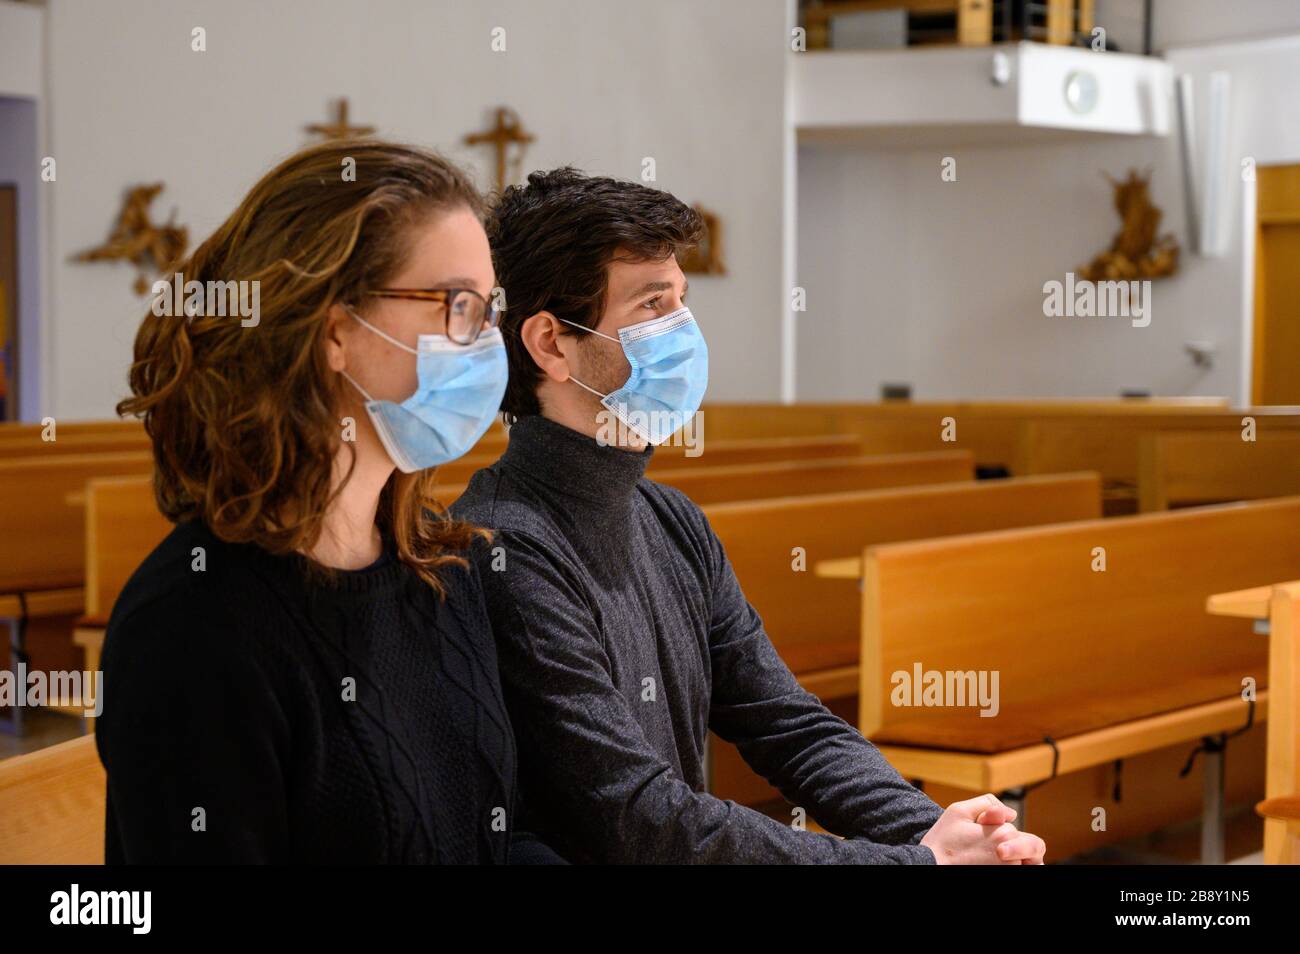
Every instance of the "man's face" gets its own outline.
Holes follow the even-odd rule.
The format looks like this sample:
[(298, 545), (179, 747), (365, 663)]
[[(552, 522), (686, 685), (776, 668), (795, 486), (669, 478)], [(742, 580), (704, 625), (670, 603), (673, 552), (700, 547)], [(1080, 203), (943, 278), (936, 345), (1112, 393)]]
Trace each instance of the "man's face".
[[(616, 339), (620, 329), (672, 313), (685, 305), (688, 283), (674, 255), (659, 261), (623, 261), (617, 256), (609, 267), (607, 290), (603, 312), (594, 329)], [(619, 344), (596, 335), (577, 332), (581, 339), (578, 354), (579, 366), (574, 373), (580, 380), (605, 395), (627, 383), (631, 368)], [(599, 407), (599, 399), (590, 394), (592, 401)]]

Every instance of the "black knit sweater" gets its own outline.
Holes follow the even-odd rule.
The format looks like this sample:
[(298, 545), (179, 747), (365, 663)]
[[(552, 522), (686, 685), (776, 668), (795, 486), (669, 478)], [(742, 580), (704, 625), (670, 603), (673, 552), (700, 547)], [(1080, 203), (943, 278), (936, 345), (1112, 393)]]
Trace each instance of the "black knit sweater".
[[(507, 703), (519, 738), (521, 788), (530, 827), (571, 860), (613, 862), (735, 862), (934, 863), (934, 853), (918, 843), (940, 816), (940, 807), (901, 778), (869, 741), (802, 689), (775, 651), (703, 512), (680, 492), (643, 477), (651, 452), (635, 453), (611, 447), (537, 415), (516, 422), (502, 460), (477, 473), (452, 511), (496, 532), (493, 548), (476, 553), (495, 633)], [(841, 839), (805, 832), (704, 792), (704, 744), (709, 729), (734, 744), (751, 767)]]
[(103, 654), (105, 707), (97, 725), (97, 745), (108, 776), (106, 861), (115, 862), (467, 863), (508, 861), (514, 829), (515, 748), (498, 681), (495, 653), (477, 576), (472, 568), (443, 571), (449, 597), (444, 602), (389, 550), (374, 566), (322, 579), (301, 556), (275, 557), (256, 546), (223, 544), (199, 521), (178, 525), (133, 576), (113, 610)]

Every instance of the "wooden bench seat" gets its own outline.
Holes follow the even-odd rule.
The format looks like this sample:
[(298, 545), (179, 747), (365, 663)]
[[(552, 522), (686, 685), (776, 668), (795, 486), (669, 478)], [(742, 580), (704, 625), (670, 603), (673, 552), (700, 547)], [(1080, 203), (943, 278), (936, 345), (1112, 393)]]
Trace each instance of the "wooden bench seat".
[[(1060, 755), (1058, 775), (1171, 745), (1246, 728), (1251, 710), (1244, 689), (1258, 694), (1253, 719), (1262, 722), (1269, 675), (1262, 640), (1241, 638), (1240, 623), (1204, 614), (1205, 599), (1215, 593), (1300, 575), (1300, 496), (1279, 499), (872, 547), (864, 553), (863, 634), (859, 720), (863, 733), (883, 744), (899, 769), (914, 778), (944, 784), (995, 779), (994, 791), (1052, 778), (1052, 739)], [(998, 673), (998, 716), (982, 719), (977, 707), (897, 706), (890, 699), (895, 673), (912, 671), (917, 662), (925, 671)], [(1222, 794), (1222, 749), (1207, 754), (1207, 796), (1217, 773)], [(1221, 799), (1206, 798), (1207, 815), (1217, 813), (1221, 832)], [(1105, 571), (1093, 568), (1104, 550)]]
[[(1183, 711), (1207, 701), (1225, 700), (1240, 702), (1241, 670), (1226, 668), (1219, 671), (1180, 678), (1177, 683), (1156, 683), (1146, 688), (1140, 697), (1115, 696), (1101, 697), (1088, 692), (1067, 691), (1031, 701), (1015, 701), (1001, 704), (996, 717), (975, 721), (966, 714), (943, 712), (910, 719), (905, 714), (871, 735), (881, 745), (899, 744), (959, 752), (994, 754), (1041, 743), (1044, 738), (1063, 739), (1145, 718)], [(1239, 726), (1246, 722), (1246, 706), (1241, 702)]]
[(94, 737), (88, 735), (27, 754), (0, 760), (0, 864), (24, 864), (96, 865), (104, 863), (106, 776), (95, 749)]
[[(905, 777), (977, 792), (1004, 792), (1046, 781), (1057, 775), (1063, 775), (1170, 746), (1240, 729), (1250, 715), (1247, 703), (1238, 695), (1114, 724), (1073, 735), (1053, 736), (1054, 747), (1041, 741), (992, 753), (969, 752), (882, 743), (879, 747), (888, 760)], [(1253, 718), (1258, 724), (1268, 716), (1268, 691), (1260, 691)]]

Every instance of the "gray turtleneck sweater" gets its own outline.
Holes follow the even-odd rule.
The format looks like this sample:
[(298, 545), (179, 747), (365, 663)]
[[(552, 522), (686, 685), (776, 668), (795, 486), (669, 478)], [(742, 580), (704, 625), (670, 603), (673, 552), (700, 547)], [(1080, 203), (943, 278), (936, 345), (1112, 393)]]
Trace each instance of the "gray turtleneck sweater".
[[(528, 416), (511, 428), (508, 450), (496, 464), (477, 473), (453, 509), (456, 516), (495, 530), (497, 539), (476, 556), (497, 644), (506, 704), (518, 742), (523, 822), (572, 861), (663, 863), (734, 862), (871, 863), (934, 863), (933, 854), (917, 842), (939, 817), (940, 807), (898, 775), (872, 744), (803, 689), (777, 655), (705, 516), (688, 498), (643, 476), (650, 455), (613, 448), (540, 416)], [(787, 798), (844, 840), (800, 830), (704, 791), (704, 744), (709, 729), (736, 745), (748, 764)]]

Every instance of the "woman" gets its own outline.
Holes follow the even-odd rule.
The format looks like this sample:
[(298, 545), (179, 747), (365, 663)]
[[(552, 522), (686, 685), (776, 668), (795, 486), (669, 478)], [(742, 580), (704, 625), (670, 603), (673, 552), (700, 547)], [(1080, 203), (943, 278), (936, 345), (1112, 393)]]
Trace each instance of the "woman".
[[(114, 608), (103, 652), (106, 703), (96, 740), (108, 777), (106, 856), (109, 862), (501, 862), (554, 857), (514, 829), (515, 752), (478, 579), (462, 554), (487, 532), (448, 519), (433, 499), (434, 465), (463, 454), (489, 426), (505, 385), (506, 363), (491, 299), (494, 277), (479, 196), (465, 175), (441, 158), (415, 148), (372, 140), (317, 145), (290, 158), (261, 179), (224, 224), (179, 267), (188, 306), (185, 317), (146, 316), (136, 340), (131, 392), (117, 410), (142, 417), (154, 445), (157, 504), (176, 527), (133, 576)], [(235, 281), (259, 314), (230, 317), (193, 288)]]

